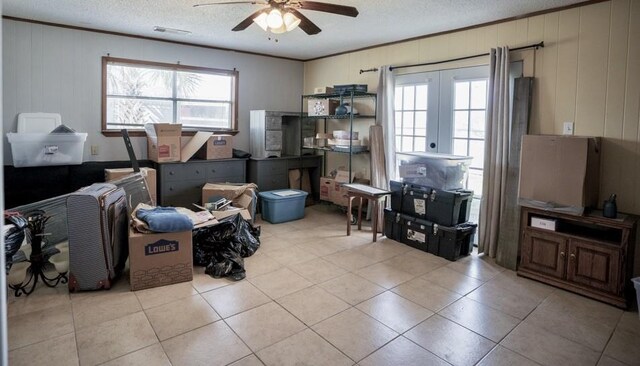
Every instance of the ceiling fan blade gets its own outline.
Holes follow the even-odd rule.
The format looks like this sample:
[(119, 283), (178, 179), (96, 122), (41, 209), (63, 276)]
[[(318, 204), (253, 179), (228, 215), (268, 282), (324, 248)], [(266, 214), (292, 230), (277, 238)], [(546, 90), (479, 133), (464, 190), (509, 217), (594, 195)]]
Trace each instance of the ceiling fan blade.
[(262, 9), (255, 12), (241, 22), (232, 29), (232, 31), (240, 31), (244, 30), (249, 27), (253, 23), (253, 19), (254, 19), (262, 13), (266, 11), (268, 9)]
[(296, 9), (290, 8), (287, 10), (292, 13), (294, 15), (301, 20), (299, 26), (303, 31), (309, 35), (313, 35), (317, 34), (321, 32), (321, 29), (302, 14), (298, 11)]
[(211, 3), (207, 3), (197, 4), (193, 5), (194, 9), (196, 7), (210, 6), (215, 5), (220, 5), (241, 4), (249, 4), (254, 5), (258, 4), (263, 5), (267, 5), (268, 3), (264, 1), (228, 1), (230, 2)]
[(304, 1), (299, 1), (300, 9), (307, 10), (311, 10), (325, 12), (347, 16), (353, 17), (357, 17), (359, 13), (355, 7), (339, 5), (332, 4), (313, 1)]

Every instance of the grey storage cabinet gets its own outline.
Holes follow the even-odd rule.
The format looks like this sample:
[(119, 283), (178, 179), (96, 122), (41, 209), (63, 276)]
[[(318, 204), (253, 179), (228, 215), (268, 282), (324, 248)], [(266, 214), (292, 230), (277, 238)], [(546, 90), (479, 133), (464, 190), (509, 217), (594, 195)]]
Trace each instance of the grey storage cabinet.
[(251, 158), (248, 163), (248, 178), (249, 182), (257, 184), (259, 190), (263, 192), (271, 190), (293, 188), (297, 189), (300, 187), (289, 187), (289, 170), (303, 168), (308, 168), (309, 170), (312, 192), (314, 199), (319, 200), (319, 183), (320, 175), (323, 163), (323, 157), (319, 155), (307, 155), (305, 156), (295, 156), (275, 158)]
[(156, 163), (156, 168), (158, 175), (158, 205), (165, 206), (171, 206), (193, 208), (192, 203), (201, 203), (201, 191), (205, 183), (221, 183), (225, 182), (234, 183), (246, 183), (246, 159), (225, 159), (223, 160), (199, 160), (189, 161), (185, 163), (178, 162), (172, 163)]

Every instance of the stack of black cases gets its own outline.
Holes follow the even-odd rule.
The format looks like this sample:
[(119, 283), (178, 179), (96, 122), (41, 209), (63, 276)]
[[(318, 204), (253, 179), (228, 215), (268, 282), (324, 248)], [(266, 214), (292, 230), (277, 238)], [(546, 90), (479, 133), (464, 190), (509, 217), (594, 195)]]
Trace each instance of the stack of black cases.
[(473, 195), (473, 191), (463, 190), (439, 190), (416, 184), (391, 181), (390, 188), (392, 192), (391, 199), (391, 209), (385, 209), (385, 235), (389, 238), (403, 243), (423, 251), (454, 261), (463, 256), (470, 254), (472, 247), (472, 239), (478, 225), (468, 222)]

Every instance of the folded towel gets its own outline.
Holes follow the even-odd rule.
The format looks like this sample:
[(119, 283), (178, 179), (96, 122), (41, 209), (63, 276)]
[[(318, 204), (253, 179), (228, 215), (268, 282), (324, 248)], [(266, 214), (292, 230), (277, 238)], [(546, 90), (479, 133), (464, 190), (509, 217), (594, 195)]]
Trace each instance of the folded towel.
[(137, 218), (147, 223), (149, 230), (156, 232), (177, 232), (191, 230), (193, 229), (193, 223), (189, 217), (180, 213), (174, 207), (157, 207), (149, 209), (139, 208), (135, 213)]

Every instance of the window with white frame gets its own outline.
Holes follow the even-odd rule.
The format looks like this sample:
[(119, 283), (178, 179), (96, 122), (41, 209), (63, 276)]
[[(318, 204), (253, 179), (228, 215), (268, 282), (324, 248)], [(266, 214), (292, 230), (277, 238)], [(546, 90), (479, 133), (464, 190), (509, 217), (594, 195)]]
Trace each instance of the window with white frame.
[(428, 98), (429, 88), (429, 84), (414, 84), (395, 87), (395, 122), (396, 150), (399, 152), (426, 151), (427, 141)]
[(237, 88), (238, 72), (234, 70), (223, 70), (199, 67), (148, 62), (103, 57), (103, 118), (102, 127), (103, 131), (126, 129), (142, 130), (146, 123), (181, 123), (184, 129), (203, 130), (225, 130), (229, 131), (237, 129)]

